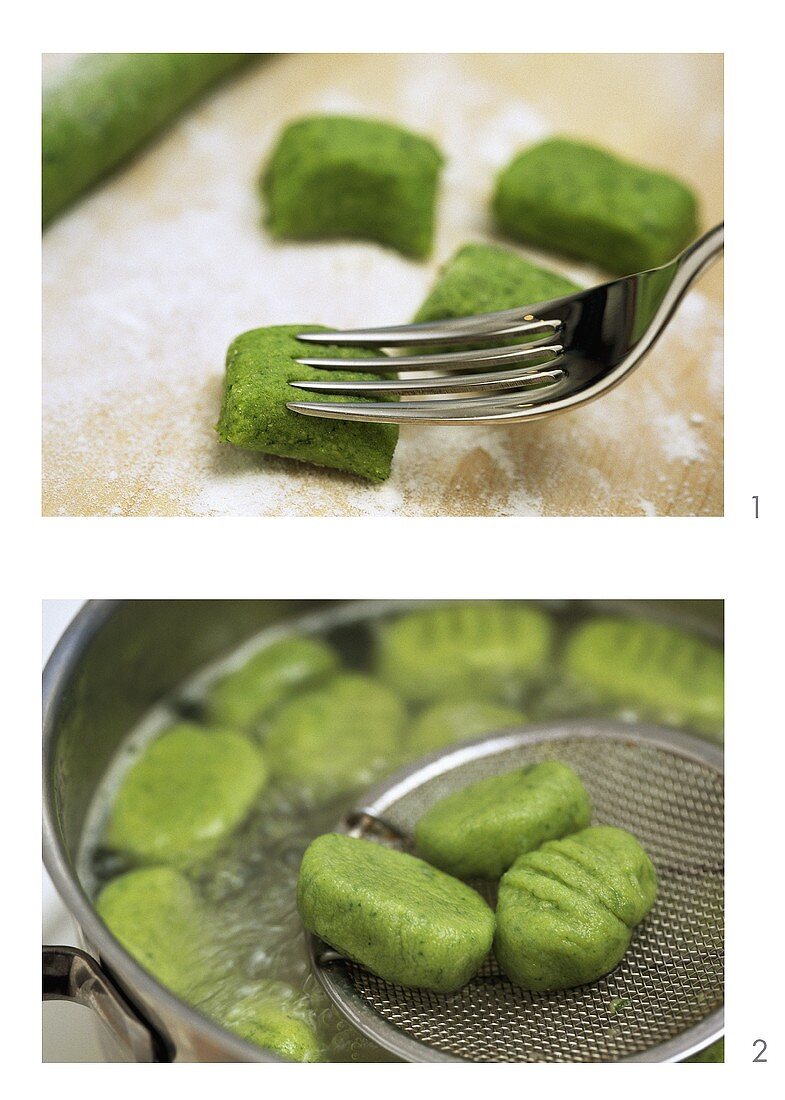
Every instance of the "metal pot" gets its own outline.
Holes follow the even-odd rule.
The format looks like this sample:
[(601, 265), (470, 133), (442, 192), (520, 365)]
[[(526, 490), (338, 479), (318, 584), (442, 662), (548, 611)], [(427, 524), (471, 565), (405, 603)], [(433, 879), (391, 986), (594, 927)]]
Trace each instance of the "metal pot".
[[(159, 985), (119, 944), (99, 918), (80, 883), (75, 869), (87, 812), (106, 769), (124, 737), (149, 708), (202, 665), (210, 663), (269, 625), (340, 601), (96, 601), (87, 605), (64, 634), (45, 669), (43, 717), (43, 816), (44, 864), (77, 924), (84, 950), (73, 947), (43, 948), (43, 998), (77, 1001), (94, 1009), (136, 1061), (252, 1062), (281, 1060), (221, 1028)], [(722, 606), (715, 602), (649, 601), (647, 611), (667, 614), (715, 636), (721, 635)]]

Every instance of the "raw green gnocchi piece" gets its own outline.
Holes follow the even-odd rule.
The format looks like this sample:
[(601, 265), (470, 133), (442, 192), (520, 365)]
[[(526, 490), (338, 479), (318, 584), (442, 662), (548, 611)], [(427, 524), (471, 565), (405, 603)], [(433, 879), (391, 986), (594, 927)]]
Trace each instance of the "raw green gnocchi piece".
[(297, 1003), (295, 991), (284, 983), (272, 980), (265, 980), (255, 984), (254, 988), (241, 994), (231, 1005), (226, 1013), (217, 1018), (222, 1025), (252, 1043), (294, 1062), (325, 1062), (325, 1056), (317, 1035), (311, 1015)]
[(416, 323), (463, 317), (473, 314), (511, 309), (565, 296), (581, 289), (578, 285), (554, 272), (537, 266), (510, 249), (487, 244), (467, 244), (460, 248), (441, 270), (436, 283), (413, 319)]
[(698, 229), (697, 203), (694, 193), (680, 181), (664, 173), (624, 161), (609, 152), (581, 142), (556, 137), (529, 148), (516, 156), (498, 178), (492, 208), (498, 227), (514, 238), (586, 260), (616, 275), (624, 275), (665, 264), (692, 240)]
[(473, 737), (525, 723), (527, 719), (520, 710), (491, 702), (464, 700), (466, 701), (436, 703), (419, 714), (412, 724), (406, 736), (405, 749), (408, 757), (416, 757)]
[(202, 973), (201, 961), (205, 935), (203, 927), (204, 920), (199, 901), (188, 879), (180, 872), (168, 867), (148, 867), (130, 871), (109, 882), (102, 890), (96, 902), (97, 911), (115, 937), (143, 967), (178, 996), (189, 999), (193, 996)]
[(299, 239), (349, 238), (373, 240), (416, 258), (427, 257), (432, 247), (436, 197), (442, 156), (430, 140), (385, 122), (345, 116), (324, 116), (301, 119), (286, 126), (262, 176), (261, 186), (267, 205), (267, 228), (277, 237)]
[(42, 107), (42, 219), (44, 224), (125, 159), (218, 79), (247, 62), (254, 55), (210, 53), (101, 53), (82, 55), (44, 87)]
[(468, 602), (416, 611), (381, 626), (377, 645), (377, 666), (380, 677), (413, 703), (425, 704), (444, 699), (484, 699), (516, 704), (543, 671), (553, 649), (553, 628), (550, 618), (541, 611), (517, 603), (490, 602)]
[(533, 991), (565, 989), (595, 981), (612, 970), (621, 960), (629, 945), (634, 927), (643, 919), (655, 900), (657, 889), (656, 872), (646, 852), (631, 834), (610, 826), (594, 826), (560, 840), (549, 841), (539, 849), (520, 856), (500, 881), (494, 953), (504, 973), (516, 984)]
[(347, 957), (359, 963), (383, 979), (406, 987), (425, 988), (444, 994), (460, 988), (474, 976), (488, 953), (493, 937), (494, 913), (476, 891), (415, 857), (369, 841), (329, 833), (314, 840), (304, 854), (298, 879), (297, 904), (304, 926)]
[(568, 640), (564, 655), (564, 667), (571, 681), (589, 691), (599, 703), (634, 710), (644, 717), (678, 726), (686, 726), (721, 739), (724, 716), (724, 663), (722, 651), (712, 644), (666, 625), (647, 621), (616, 618), (598, 618), (579, 626)]
[(399, 761), (406, 714), (402, 701), (385, 685), (364, 674), (345, 672), (336, 675), (323, 686), (298, 696), (280, 708), (271, 721), (264, 740), (265, 755), (275, 778), (286, 783), (298, 784), (323, 796), (329, 796), (366, 784)]
[[(325, 331), (323, 326), (295, 325), (254, 329), (237, 337), (227, 351), (222, 407), (216, 430), (221, 441), (246, 449), (346, 471), (372, 481), (385, 481), (389, 476), (398, 434), (397, 425), (350, 423), (338, 420), (307, 417), (289, 409), (286, 403), (299, 400), (323, 400), (323, 396), (292, 388), (288, 382), (318, 380), (378, 380), (379, 375), (326, 371), (294, 362), (299, 357), (372, 357), (378, 354), (370, 349), (309, 345), (295, 339), (298, 333)], [(359, 400), (335, 394), (330, 400)]]
[(261, 721), (280, 704), (298, 691), (314, 686), (338, 668), (338, 656), (331, 647), (319, 639), (302, 636), (280, 639), (256, 653), (241, 667), (229, 673), (212, 685), (206, 699), (206, 710), (209, 721), (220, 726), (237, 728), (253, 732)]
[(573, 770), (557, 761), (547, 761), (478, 781), (439, 800), (417, 822), (414, 835), (418, 853), (436, 866), (460, 878), (498, 879), (521, 854), (537, 848), (546, 841), (565, 836), (588, 825), (591, 815), (590, 799), (579, 777)]
[(107, 832), (109, 847), (128, 853), (140, 862), (154, 862), (186, 867), (211, 854), (241, 824), (267, 780), (267, 768), (260, 754), (248, 738), (234, 731), (205, 728), (187, 722), (171, 727), (150, 743), (125, 776), (114, 802)]

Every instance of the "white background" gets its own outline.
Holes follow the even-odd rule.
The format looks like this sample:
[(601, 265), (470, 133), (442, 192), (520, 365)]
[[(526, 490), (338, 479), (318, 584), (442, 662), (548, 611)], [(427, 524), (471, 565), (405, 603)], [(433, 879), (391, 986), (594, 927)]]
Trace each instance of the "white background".
[[(459, 1098), (486, 1089), (593, 1095), (623, 1088), (642, 1098), (693, 1094), (698, 1088), (773, 1095), (783, 1062), (782, 805), (782, 429), (783, 365), (778, 330), (782, 320), (782, 42), (772, 4), (750, 0), (742, 6), (661, 0), (654, 5), (590, 2), (551, 5), (395, 3), (394, 7), (355, 3), (250, 6), (225, 0), (217, 6), (138, 0), (131, 8), (103, 3), (31, 4), (16, 10), (3, 66), (5, 231), (6, 300), (13, 306), (6, 324), (4, 510), (6, 517), (5, 679), (6, 770), (2, 804), (5, 872), (3, 1042), (6, 1073), (23, 1064), (51, 1076), (45, 1086), (82, 1094), (88, 1071), (98, 1087), (119, 1095), (171, 1091), (172, 1081), (153, 1069), (143, 1083), (121, 1067), (39, 1066), (40, 1060), (38, 989), (39, 762), (35, 715), (39, 712), (40, 598), (101, 597), (461, 597), (726, 598), (727, 655), (727, 1063), (714, 1069), (516, 1066), (330, 1066), (190, 1067), (178, 1072), (196, 1096), (229, 1086), (234, 1090), (373, 1090), (375, 1098), (442, 1089)], [(726, 52), (727, 98), (726, 519), (285, 520), (211, 519), (41, 520), (39, 513), (38, 235), (37, 142), (40, 51), (127, 50), (291, 50), (677, 50)], [(752, 1065), (752, 1041), (768, 1040), (768, 1063)], [(761, 520), (752, 520), (752, 494), (761, 497)]]

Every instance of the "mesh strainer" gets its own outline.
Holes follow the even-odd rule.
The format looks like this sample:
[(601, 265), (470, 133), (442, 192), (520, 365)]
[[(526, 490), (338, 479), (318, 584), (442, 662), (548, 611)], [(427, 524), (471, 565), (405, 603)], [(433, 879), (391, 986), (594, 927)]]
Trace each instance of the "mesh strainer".
[(508, 982), (491, 956), (477, 976), (456, 994), (444, 995), (392, 985), (335, 953), (317, 937), (308, 936), (313, 969), (335, 1006), (361, 1031), (390, 1052), (410, 1061), (544, 1062), (680, 1061), (722, 1034), (724, 969), (723, 766), (721, 749), (680, 732), (647, 726), (593, 721), (530, 726), (520, 731), (477, 739), (400, 771), (370, 792), (365, 803), (339, 825), (338, 830), (404, 848), (420, 815), (441, 797), (474, 781), (546, 759), (557, 759), (576, 769), (593, 799), (593, 824), (613, 824), (632, 831), (648, 851), (659, 874), (659, 893), (653, 909), (635, 932), (627, 955), (612, 973), (589, 986), (554, 993), (529, 993)]

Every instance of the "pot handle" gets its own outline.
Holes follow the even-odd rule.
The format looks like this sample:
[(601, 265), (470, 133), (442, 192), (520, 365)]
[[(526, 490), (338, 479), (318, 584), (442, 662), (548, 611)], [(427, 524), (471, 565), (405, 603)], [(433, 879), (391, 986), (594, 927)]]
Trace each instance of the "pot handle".
[(165, 1054), (165, 1046), (156, 1033), (139, 1015), (113, 981), (95, 959), (83, 951), (70, 946), (46, 946), (42, 948), (43, 1000), (63, 1000), (81, 1004), (95, 1011), (122, 1044), (128, 1047), (135, 1062), (169, 1062)]

